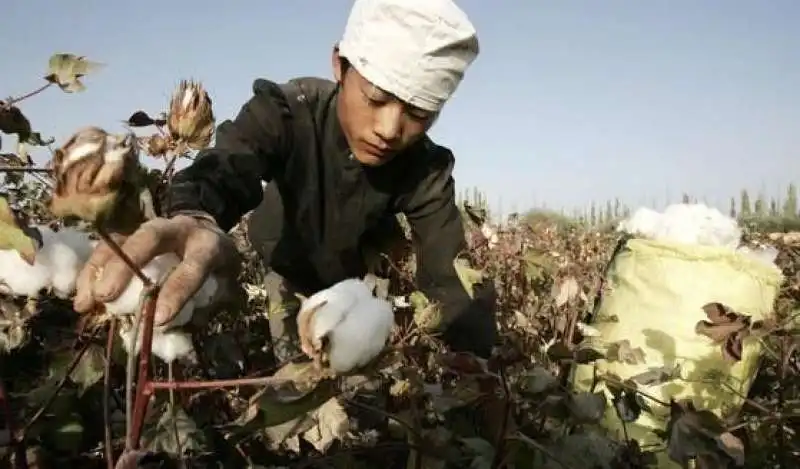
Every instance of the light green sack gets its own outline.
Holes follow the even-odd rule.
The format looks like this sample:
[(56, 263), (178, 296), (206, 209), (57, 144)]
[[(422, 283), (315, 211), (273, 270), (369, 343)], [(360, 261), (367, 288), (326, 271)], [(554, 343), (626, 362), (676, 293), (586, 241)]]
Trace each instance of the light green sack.
[[(612, 373), (625, 380), (652, 368), (680, 366), (680, 379), (653, 386), (639, 386), (640, 390), (662, 401), (691, 399), (697, 407), (709, 410), (723, 418), (741, 407), (743, 399), (737, 395), (746, 396), (756, 373), (761, 346), (757, 339), (745, 339), (741, 361), (734, 363), (725, 361), (719, 345), (695, 332), (696, 323), (707, 318), (702, 307), (710, 302), (719, 302), (755, 320), (764, 319), (771, 314), (783, 277), (779, 269), (724, 248), (631, 239), (613, 259), (606, 276), (607, 288), (591, 324), (601, 335), (587, 340), (593, 348), (605, 353), (608, 346), (623, 340), (629, 341), (631, 348), (644, 350), (645, 363), (636, 364), (600, 359), (593, 365), (578, 365), (573, 368), (572, 384), (579, 391), (590, 390), (595, 365), (599, 374)], [(646, 409), (635, 422), (625, 424), (629, 438), (636, 439), (644, 447), (664, 444), (654, 433), (653, 429), (665, 430), (670, 410), (653, 403), (650, 414)], [(602, 425), (621, 439), (623, 433), (622, 423), (611, 404), (611, 395), (601, 382), (594, 391), (604, 390), (609, 402)], [(727, 376), (728, 389), (719, 382), (715, 384), (698, 383), (716, 370)], [(680, 467), (666, 462), (665, 454), (657, 467)]]

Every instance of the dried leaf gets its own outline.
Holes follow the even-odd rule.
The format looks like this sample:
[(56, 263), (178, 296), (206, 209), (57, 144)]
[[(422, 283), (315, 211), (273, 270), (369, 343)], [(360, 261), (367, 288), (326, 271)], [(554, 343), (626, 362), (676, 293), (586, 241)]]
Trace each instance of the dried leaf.
[(673, 380), (679, 377), (681, 369), (679, 365), (675, 365), (674, 367), (665, 366), (659, 367), (651, 367), (646, 371), (633, 376), (630, 380), (640, 385), (647, 386), (657, 386)]
[[(725, 432), (723, 423), (716, 415), (709, 411), (696, 409), (691, 401), (676, 402), (672, 400), (670, 410), (671, 415), (667, 426), (668, 444), (667, 451), (670, 458), (674, 461), (686, 465), (691, 459), (701, 458), (722, 463), (724, 459), (730, 459), (740, 466), (744, 464), (744, 452), (742, 443), (732, 434)], [(726, 467), (725, 463), (716, 467)]]
[(644, 351), (640, 347), (632, 348), (629, 340), (626, 339), (609, 344), (606, 354), (607, 359), (611, 361), (617, 361), (632, 365), (642, 364), (646, 363)]
[(0, 351), (7, 353), (26, 344), (30, 338), (29, 331), (24, 321), (19, 320), (14, 321), (0, 332)]
[[(741, 360), (744, 339), (750, 335), (751, 330), (754, 326), (749, 316), (737, 313), (730, 308), (718, 302), (706, 304), (703, 309), (709, 321), (699, 321), (695, 327), (695, 332), (710, 338), (713, 342), (721, 344), (721, 349), (725, 360), (736, 362)], [(754, 327), (763, 327), (760, 323)]]
[(583, 364), (587, 364), (595, 362), (597, 360), (605, 358), (605, 355), (602, 353), (589, 347), (580, 347), (574, 354), (574, 359), (576, 363)]
[(12, 105), (8, 105), (4, 102), (0, 100), (0, 132), (8, 134), (17, 134), (24, 138), (28, 136), (32, 131), (31, 125), (29, 121), (19, 108)]
[(574, 354), (570, 347), (562, 341), (559, 341), (554, 343), (547, 348), (547, 354), (548, 358), (552, 361), (564, 361), (573, 360)]
[(270, 427), (283, 424), (304, 416), (324, 403), (333, 396), (333, 390), (328, 381), (318, 381), (316, 368), (310, 363), (297, 364), (289, 363), (275, 373), (275, 377), (286, 381), (278, 382), (266, 388), (250, 402), (259, 409), (262, 419), (261, 424), (266, 427)]
[(144, 441), (143, 448), (152, 452), (165, 452), (171, 454), (183, 454), (188, 450), (194, 452), (201, 452), (205, 450), (206, 444), (205, 435), (190, 416), (181, 408), (172, 409), (168, 407), (163, 413), (155, 426), (146, 430), (142, 436)]
[(520, 376), (519, 381), (520, 392), (526, 394), (539, 394), (557, 388), (559, 384), (559, 382), (556, 376), (548, 370), (540, 366), (535, 366), (534, 368)]
[(151, 125), (162, 126), (166, 124), (166, 120), (153, 118), (143, 111), (140, 110), (135, 112), (128, 118), (126, 122), (128, 126), (135, 127), (146, 127)]
[(601, 392), (594, 393), (590, 392), (582, 392), (574, 394), (569, 394), (566, 402), (572, 416), (577, 421), (583, 423), (596, 423), (602, 418), (605, 411), (607, 401), (605, 395)]
[(315, 415), (316, 425), (309, 429), (303, 433), (303, 439), (310, 443), (319, 451), (323, 453), (336, 441), (344, 438), (350, 430), (350, 420), (344, 408), (336, 397), (333, 397), (316, 410)]
[(468, 202), (464, 200), (463, 205), (464, 211), (470, 220), (477, 226), (482, 226), (487, 218), (487, 213), (485, 209), (481, 208), (477, 208)]
[(19, 224), (6, 198), (0, 196), (0, 249), (14, 250), (30, 265), (34, 264), (38, 246), (35, 240)]
[(620, 419), (624, 422), (628, 423), (636, 421), (642, 413), (642, 407), (640, 403), (638, 394), (634, 391), (630, 390), (623, 390), (620, 394), (616, 395), (612, 400), (614, 406)]
[(446, 370), (453, 372), (461, 376), (470, 375), (484, 375), (488, 373), (486, 361), (479, 358), (473, 354), (466, 352), (452, 352), (436, 355), (436, 362)]
[(103, 64), (86, 60), (85, 57), (67, 53), (56, 53), (51, 56), (48, 63), (48, 71), (45, 80), (58, 85), (64, 91), (70, 93), (83, 91), (86, 88), (80, 80), (84, 76), (95, 71), (103, 66)]
[(555, 287), (552, 295), (557, 308), (561, 308), (571, 301), (578, 297), (580, 290), (577, 280), (574, 277), (570, 276), (560, 282), (557, 287)]

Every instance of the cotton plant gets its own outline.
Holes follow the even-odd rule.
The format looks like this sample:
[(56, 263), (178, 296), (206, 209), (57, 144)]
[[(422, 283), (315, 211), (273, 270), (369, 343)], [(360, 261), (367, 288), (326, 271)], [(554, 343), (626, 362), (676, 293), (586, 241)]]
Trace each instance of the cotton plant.
[[(76, 132), (54, 155), (54, 174), (57, 181), (50, 209), (58, 216), (73, 215), (94, 223), (100, 227), (112, 222), (122, 226), (129, 226), (142, 222), (141, 212), (125, 213), (124, 204), (137, 199), (138, 151), (138, 142), (134, 134), (114, 135), (96, 127), (89, 127)], [(218, 280), (211, 274), (196, 293), (170, 322), (153, 328), (152, 353), (169, 364), (178, 359), (192, 357), (194, 353), (190, 336), (180, 328), (190, 322), (196, 309), (208, 306), (217, 291)], [(119, 297), (104, 304), (107, 314), (130, 319), (141, 309), (147, 286), (139, 276), (134, 275)], [(156, 257), (143, 267), (142, 274), (155, 284), (160, 284), (181, 260), (175, 253), (167, 253)], [(119, 330), (125, 350), (130, 354), (136, 354), (140, 348), (143, 328), (132, 325), (130, 320), (124, 320)], [(134, 330), (138, 330), (138, 337), (134, 340)], [(129, 220), (120, 220), (127, 215)]]
[(352, 278), (341, 281), (329, 288), (319, 291), (307, 298), (303, 298), (297, 321), (302, 351), (314, 360), (318, 366), (326, 366), (336, 374), (345, 374), (365, 366), (378, 356), (384, 348), (391, 333), (394, 323), (393, 304), (384, 299), (375, 297), (367, 284), (362, 279)]
[[(164, 324), (154, 327), (152, 339), (152, 353), (168, 364), (178, 359), (192, 358), (195, 352), (190, 335), (179, 329), (191, 321), (196, 310), (210, 305), (218, 290), (218, 281), (215, 275), (209, 275), (199, 290), (189, 299), (174, 318)], [(145, 286), (140, 278), (134, 276), (117, 299), (104, 303), (106, 312), (114, 316), (131, 318), (141, 306), (141, 300), (145, 292)], [(144, 275), (156, 283), (162, 283), (171, 271), (180, 262), (180, 258), (171, 252), (157, 256), (141, 270)], [(138, 353), (141, 346), (141, 328), (135, 345), (133, 339), (133, 328), (129, 325), (118, 330), (127, 353)]]

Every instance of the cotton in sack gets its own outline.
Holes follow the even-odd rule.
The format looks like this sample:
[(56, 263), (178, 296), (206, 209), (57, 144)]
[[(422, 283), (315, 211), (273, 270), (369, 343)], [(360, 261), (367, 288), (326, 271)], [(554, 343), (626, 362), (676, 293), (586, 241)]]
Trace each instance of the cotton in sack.
[[(639, 384), (640, 390), (662, 401), (691, 399), (698, 409), (706, 409), (723, 418), (741, 407), (756, 373), (761, 346), (757, 339), (745, 339), (740, 362), (732, 362), (724, 360), (720, 345), (695, 332), (696, 323), (707, 319), (703, 306), (717, 301), (739, 313), (749, 315), (755, 321), (769, 317), (784, 276), (774, 263), (775, 251), (761, 252), (739, 246), (741, 231), (733, 219), (700, 204), (677, 204), (660, 213), (647, 209), (642, 209), (620, 225), (620, 230), (643, 237), (629, 239), (612, 260), (606, 275), (606, 289), (591, 321), (599, 336), (585, 339), (586, 345), (603, 352), (620, 341), (627, 340), (632, 349), (642, 348), (645, 362), (633, 364), (620, 361), (598, 360), (596, 364), (578, 365), (573, 369), (572, 384), (579, 391), (591, 390), (595, 368), (598, 375), (610, 373), (624, 380), (656, 368), (674, 369), (678, 365), (679, 379), (649, 386)], [(645, 409), (635, 422), (624, 424), (629, 438), (638, 440), (642, 447), (663, 447), (664, 443), (652, 430), (665, 430), (669, 414), (669, 408), (645, 400), (651, 409)], [(611, 403), (612, 396), (600, 380), (594, 390), (603, 390), (609, 401), (602, 425), (618, 438), (623, 436), (623, 425)], [(659, 452), (659, 468), (681, 467), (669, 459), (665, 452)], [(704, 383), (713, 375), (724, 376)]]

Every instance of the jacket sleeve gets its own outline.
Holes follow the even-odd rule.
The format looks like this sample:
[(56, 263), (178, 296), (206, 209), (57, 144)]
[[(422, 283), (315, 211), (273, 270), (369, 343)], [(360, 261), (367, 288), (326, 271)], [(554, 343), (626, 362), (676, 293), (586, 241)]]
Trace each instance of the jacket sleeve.
[(278, 85), (270, 81), (259, 79), (253, 83), (253, 95), (241, 108), (234, 120), (226, 120), (218, 126), (214, 145), (199, 152), (192, 164), (175, 174), (165, 194), (164, 213), (169, 216), (186, 211), (200, 211), (211, 214), (223, 230), (230, 230), (245, 213), (255, 208), (261, 201), (263, 194), (262, 181), (269, 182), (284, 166), (285, 156), (281, 150), (287, 137), (284, 130), (289, 128), (287, 121), (290, 116), (286, 100)]
[(489, 355), (494, 344), (496, 328), (493, 311), (485, 302), (472, 298), (462, 284), (454, 263), (457, 257), (469, 261), (463, 221), (455, 199), (455, 190), (453, 177), (454, 157), (449, 149), (430, 143), (426, 156), (428, 164), (417, 164), (416, 168), (424, 168), (427, 173), (411, 179), (416, 185), (399, 198), (399, 211), (403, 212), (410, 223), (416, 248), (417, 272), (417, 284), (426, 297), (439, 305), (442, 322), (437, 327), (437, 332), (443, 332), (443, 338), (454, 351), (469, 351), (484, 357)]

